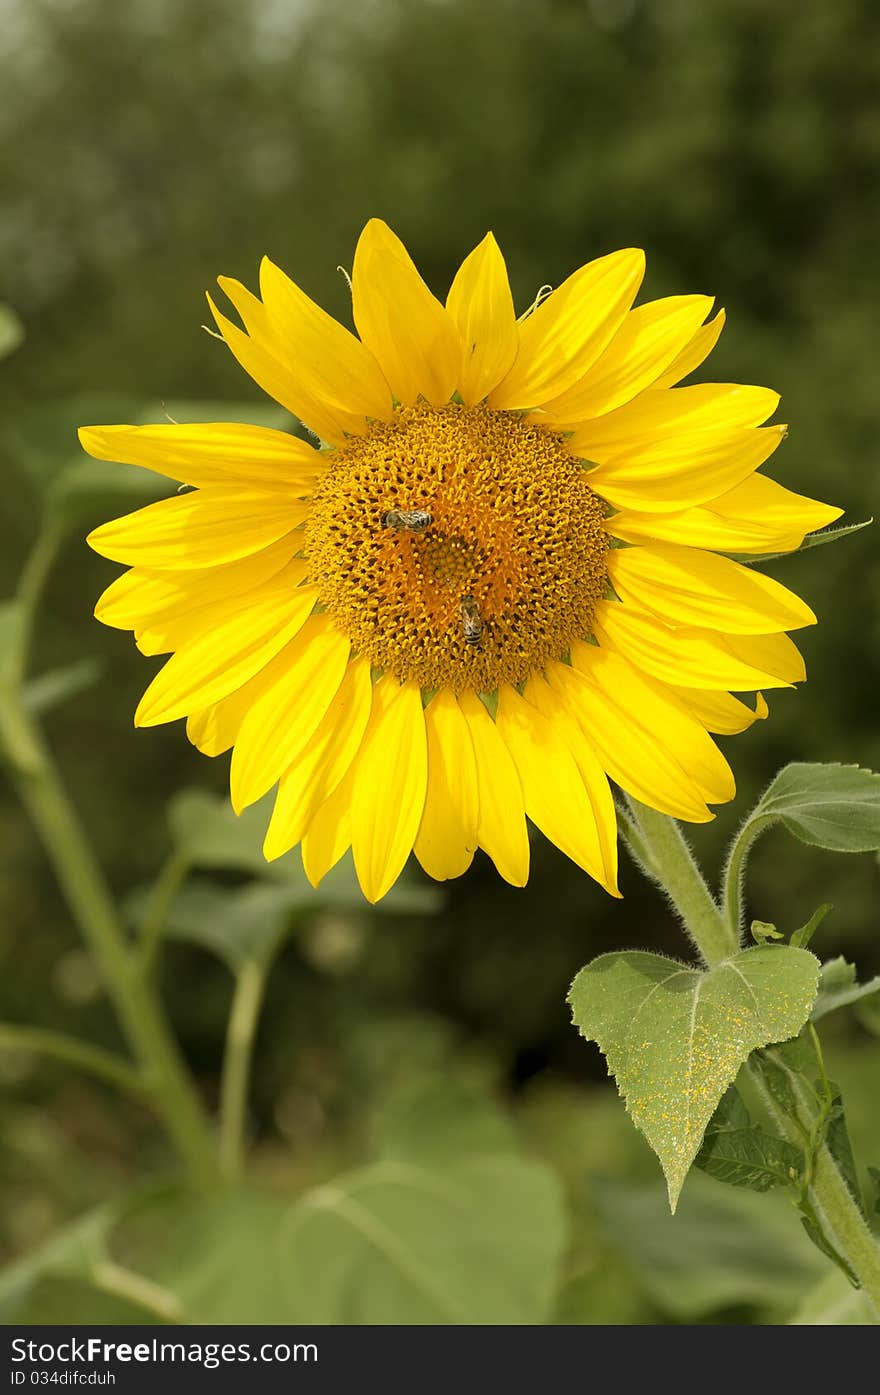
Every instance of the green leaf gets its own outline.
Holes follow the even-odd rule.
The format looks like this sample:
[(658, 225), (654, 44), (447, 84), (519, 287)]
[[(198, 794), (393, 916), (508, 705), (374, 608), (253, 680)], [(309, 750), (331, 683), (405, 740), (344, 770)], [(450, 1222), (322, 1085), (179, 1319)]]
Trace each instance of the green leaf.
[(865, 1210), (850, 1138), (840, 1088), (833, 1082), (829, 1082), (832, 1095), (831, 1111), (826, 1125), (824, 1138), (828, 1148), (854, 1201), (864, 1215)]
[(841, 1272), (832, 1271), (825, 1274), (814, 1287), (809, 1290), (789, 1319), (789, 1325), (876, 1325), (880, 1322), (870, 1300), (863, 1291), (854, 1289)]
[(698, 970), (650, 953), (635, 951), (602, 955), (579, 972), (569, 994), (574, 1020), (584, 1036), (600, 1045), (632, 1117), (659, 1158), (667, 1181), (670, 1205), (674, 1212), (683, 1183), (717, 1104), (752, 1051), (795, 1035), (806, 1020), (816, 992), (820, 963), (807, 951), (786, 946), (758, 946), (744, 951), (708, 970)]
[(100, 680), (105, 666), (97, 659), (86, 657), (63, 667), (51, 670), (27, 682), (23, 691), (24, 702), (30, 712), (35, 715), (41, 714), (91, 687)]
[(793, 1225), (789, 1200), (779, 1191), (760, 1196), (748, 1190), (724, 1187), (700, 1173), (693, 1174), (676, 1216), (671, 1217), (661, 1188), (614, 1180), (593, 1181), (590, 1198), (599, 1214), (603, 1235), (615, 1254), (625, 1261), (645, 1292), (662, 1311), (678, 1321), (693, 1322), (732, 1307), (769, 1305), (784, 1317), (799, 1300), (805, 1288), (827, 1271), (827, 1263), (815, 1252), (797, 1225)]
[(771, 941), (776, 941), (784, 939), (784, 933), (778, 930), (774, 924), (757, 920), (752, 920), (750, 927), (750, 932), (756, 943), (761, 944)]
[(871, 1192), (869, 1204), (870, 1211), (874, 1214), (880, 1214), (880, 1168), (870, 1165), (867, 1168), (871, 1186)]
[(816, 1021), (833, 1011), (880, 992), (880, 976), (876, 976), (864, 984), (856, 983), (856, 967), (847, 961), (842, 955), (825, 962), (821, 969), (818, 994), (811, 1012), (812, 1021)]
[[(194, 878), (180, 889), (168, 909), (164, 932), (165, 937), (199, 945), (225, 961), (234, 974), (248, 961), (268, 962), (291, 926), (294, 915), (302, 911), (304, 899), (301, 889), (295, 886), (275, 885), (253, 882), (239, 888), (225, 887), (206, 878)], [(140, 928), (149, 906), (149, 892), (145, 890), (130, 897), (126, 909), (132, 923)]]
[(737, 554), (734, 560), (747, 565), (757, 565), (795, 555), (806, 550), (838, 541), (871, 525), (874, 521), (872, 517), (858, 523), (829, 528), (807, 535), (799, 547), (789, 552), (765, 554)]
[(24, 339), (24, 328), (19, 318), (10, 307), (0, 304), (0, 358), (5, 357), (16, 349)]
[(773, 1187), (789, 1185), (793, 1177), (802, 1173), (804, 1163), (803, 1152), (783, 1139), (769, 1135), (751, 1122), (749, 1114), (735, 1087), (731, 1087), (720, 1103), (707, 1128), (695, 1165), (718, 1180), (733, 1185), (763, 1192)]
[(804, 925), (792, 933), (789, 943), (796, 947), (808, 948), (814, 934), (827, 915), (833, 908), (832, 903), (822, 903)]
[(750, 818), (750, 823), (758, 820), (781, 821), (788, 830), (804, 843), (840, 852), (867, 852), (880, 848), (880, 776), (859, 766), (795, 763), (784, 768), (764, 793)]

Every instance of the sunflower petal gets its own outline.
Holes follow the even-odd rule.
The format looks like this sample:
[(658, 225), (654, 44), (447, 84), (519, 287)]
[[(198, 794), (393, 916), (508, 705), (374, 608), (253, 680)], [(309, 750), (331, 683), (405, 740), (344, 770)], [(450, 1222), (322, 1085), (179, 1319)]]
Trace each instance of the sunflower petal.
[(307, 517), (309, 504), (282, 496), (258, 495), (237, 490), (219, 488), (167, 498), (97, 527), (85, 539), (95, 552), (114, 561), (156, 569), (203, 568), (233, 561), (265, 549), (298, 526)]
[(267, 587), (258, 601), (246, 609), (234, 611), (228, 618), (173, 655), (155, 677), (142, 698), (135, 715), (135, 726), (150, 726), (171, 721), (209, 706), (240, 687), (264, 667), (303, 626), (318, 596), (314, 587), (292, 590)]
[(545, 678), (534, 674), (525, 685), (524, 696), (527, 701), (539, 709), (558, 731), (575, 762), (591, 805), (598, 836), (600, 856), (604, 870), (603, 885), (613, 894), (617, 894), (617, 873), (618, 859), (616, 811), (607, 776), (595, 750), (582, 728), (574, 719), (558, 693), (551, 689)]
[(716, 734), (725, 735), (737, 734), (747, 729), (756, 721), (766, 719), (769, 709), (761, 693), (756, 693), (756, 704), (754, 709), (727, 692), (717, 692), (676, 687), (671, 689), (707, 730)]
[[(739, 484), (757, 469), (778, 447), (788, 430), (784, 425), (720, 433), (696, 432), (668, 440), (661, 440), (610, 458), (589, 472), (590, 488), (617, 508), (654, 512), (678, 512), (717, 496)], [(575, 450), (573, 437), (568, 447)]]
[(543, 410), (552, 421), (563, 425), (600, 417), (634, 398), (648, 389), (693, 335), (712, 307), (712, 297), (693, 295), (671, 297), (647, 303), (629, 312), (609, 345), (583, 379), (559, 397), (547, 403)]
[(296, 375), (294, 366), (289, 362), (284, 347), (279, 344), (262, 302), (233, 279), (222, 277), (218, 282), (241, 316), (246, 330), (241, 329), (219, 310), (211, 296), (207, 298), (212, 314), (225, 343), (241, 366), (265, 392), (308, 426), (321, 440), (339, 445), (345, 444), (347, 433), (359, 433), (365, 429), (365, 418), (348, 414), (310, 393)]
[(478, 843), (492, 860), (501, 876), (513, 886), (524, 886), (528, 879), (530, 853), (521, 783), (514, 763), (488, 711), (475, 693), (466, 690), (459, 698), (459, 706), (470, 730), (477, 772), (479, 810), (477, 831)]
[(236, 813), (255, 802), (273, 786), (313, 737), (343, 679), (351, 648), (350, 640), (334, 627), (327, 616), (320, 614), (311, 617), (284, 651), (287, 664), (274, 683), (254, 704), (243, 722), (236, 741), (230, 769), (230, 788), (232, 805)]
[(296, 497), (309, 497), (327, 468), (319, 453), (305, 442), (278, 430), (231, 423), (128, 425), (81, 427), (78, 434), (83, 448), (95, 458), (141, 466), (162, 475), (200, 488), (220, 484), (255, 491), (261, 488)]
[(458, 386), (459, 395), (466, 404), (472, 405), (484, 399), (502, 380), (512, 367), (518, 351), (518, 329), (504, 258), (493, 235), (489, 233), (474, 251), (465, 259), (455, 277), (447, 298), (446, 306), (459, 332), (463, 347), (463, 361)]
[(564, 393), (581, 380), (611, 340), (630, 307), (644, 275), (645, 254), (637, 249), (625, 249), (588, 263), (573, 274), (519, 324), (519, 352), (513, 367), (499, 386), (490, 394), (489, 405), (496, 409), (523, 409), (539, 407)]
[(794, 493), (768, 477), (755, 473), (733, 489), (701, 506), (673, 515), (647, 514), (625, 511), (608, 520), (607, 529), (614, 536), (633, 543), (665, 541), (714, 550), (755, 554), (795, 550), (800, 547), (806, 535), (829, 524), (842, 515), (843, 510)]
[(312, 739), (282, 776), (263, 848), (264, 856), (271, 862), (302, 840), (322, 805), (329, 799), (348, 773), (361, 745), (370, 715), (373, 687), (369, 663), (361, 658), (350, 662), (339, 688)]
[(260, 267), (260, 286), (263, 303), (278, 338), (287, 348), (296, 373), (314, 396), (350, 413), (387, 421), (393, 413), (391, 393), (378, 364), (364, 344), (312, 300), (266, 256)]
[(356, 248), (353, 267), (353, 314), (358, 333), (379, 364), (397, 400), (408, 406), (423, 397), (435, 406), (448, 402), (457, 385), (461, 368), (461, 342), (451, 316), (425, 285), (403, 244), (383, 221), (373, 218), (366, 225)]
[(608, 573), (613, 587), (622, 600), (629, 601), (667, 621), (730, 633), (762, 634), (799, 628), (817, 622), (814, 613), (799, 597), (778, 582), (750, 568), (707, 551), (658, 543), (648, 546), (613, 549), (608, 555)]
[(613, 602), (600, 602), (594, 622), (594, 632), (601, 645), (610, 647), (630, 659), (636, 667), (670, 685), (713, 690), (721, 689), (741, 691), (790, 686), (804, 677), (803, 661), (795, 645), (786, 635), (722, 636), (707, 630), (687, 626), (671, 627), (654, 617), (632, 606)]
[[(560, 700), (546, 685), (545, 705), (550, 709), (548, 713), (519, 694), (509, 685), (503, 685), (499, 695), (497, 725), (517, 768), (523, 790), (526, 814), (547, 838), (613, 895), (619, 895), (616, 880), (616, 854), (609, 862), (607, 828), (600, 827), (593, 804), (567, 740), (567, 730)], [(534, 697), (537, 683), (530, 688)], [(616, 826), (612, 808), (612, 826)]]
[(395, 680), (386, 676), (376, 686), (370, 723), (357, 759), (351, 810), (352, 847), (359, 883), (367, 900), (374, 904), (384, 896), (400, 875), (418, 833), (424, 807), (427, 781), (427, 748), (424, 713), (419, 688), (410, 683), (399, 686)]
[(317, 888), (323, 878), (340, 860), (351, 846), (351, 800), (357, 765), (355, 760), (337, 786), (317, 808), (301, 841), (301, 857), (306, 876), (313, 887)]
[(471, 864), (476, 847), (479, 806), (476, 764), (470, 732), (455, 695), (449, 689), (442, 689), (434, 696), (425, 710), (428, 760), (428, 778), (425, 805), (414, 849), (416, 857), (427, 874), (440, 881), (460, 876)]
[(779, 394), (767, 388), (729, 384), (710, 383), (671, 390), (649, 390), (617, 409), (577, 425), (571, 440), (571, 448), (584, 459), (602, 463), (616, 456), (673, 436), (677, 437), (699, 431), (711, 431), (717, 435), (763, 424), (776, 410), (780, 402)]
[(712, 321), (698, 329), (690, 342), (679, 354), (653, 386), (657, 387), (669, 388), (680, 382), (704, 362), (715, 347), (726, 322), (726, 312), (722, 307)]

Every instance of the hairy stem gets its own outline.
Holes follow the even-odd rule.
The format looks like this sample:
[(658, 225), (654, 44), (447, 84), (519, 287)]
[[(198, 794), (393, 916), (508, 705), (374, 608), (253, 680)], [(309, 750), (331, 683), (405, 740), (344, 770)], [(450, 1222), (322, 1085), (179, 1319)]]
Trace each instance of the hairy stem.
[(664, 889), (691, 940), (708, 967), (723, 960), (738, 951), (738, 938), (726, 922), (705, 881), (677, 822), (669, 817), (628, 798), (631, 814), (621, 821), (622, 830), (634, 856), (649, 876)]
[[(821, 1143), (816, 1153), (815, 1163), (808, 1190), (810, 1201), (840, 1256), (844, 1259), (880, 1318), (880, 1245), (863, 1218), (859, 1207), (826, 1144)], [(759, 1061), (751, 1060), (746, 1067), (748, 1074), (767, 1112), (779, 1133), (797, 1146), (803, 1146), (803, 1138), (794, 1122), (780, 1109), (764, 1082)], [(803, 1097), (803, 1083), (795, 1073), (789, 1072), (795, 1094)], [(809, 1114), (809, 1102), (802, 1100)]]
[(752, 846), (760, 834), (775, 821), (769, 817), (748, 819), (739, 831), (732, 844), (723, 877), (722, 903), (725, 922), (739, 944), (742, 936), (744, 912), (742, 893), (745, 864)]

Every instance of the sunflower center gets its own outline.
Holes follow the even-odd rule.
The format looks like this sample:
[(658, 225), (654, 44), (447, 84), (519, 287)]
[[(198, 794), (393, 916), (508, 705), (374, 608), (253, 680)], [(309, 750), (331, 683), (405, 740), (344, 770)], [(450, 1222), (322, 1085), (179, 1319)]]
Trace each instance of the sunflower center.
[(356, 650), (376, 666), (423, 687), (492, 692), (503, 682), (519, 684), (550, 659), (563, 657), (574, 639), (589, 637), (596, 604), (606, 592), (606, 554), (610, 543), (602, 525), (605, 508), (588, 487), (586, 471), (565, 449), (562, 438), (513, 414), (452, 404), (437, 408), (421, 405), (398, 410), (391, 422), (378, 424), (330, 455), (328, 472), (317, 489), (306, 531), (306, 552), (323, 607), (350, 637)]

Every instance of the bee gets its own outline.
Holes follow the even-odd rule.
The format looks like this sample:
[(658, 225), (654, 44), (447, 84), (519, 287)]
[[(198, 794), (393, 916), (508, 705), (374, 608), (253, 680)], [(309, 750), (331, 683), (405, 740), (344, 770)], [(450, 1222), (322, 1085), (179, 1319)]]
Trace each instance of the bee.
[(406, 510), (392, 509), (383, 513), (380, 520), (382, 527), (390, 528), (397, 532), (422, 532), (432, 524), (433, 520), (432, 514), (423, 510)]
[(467, 595), (461, 599), (460, 608), (463, 632), (466, 643), (473, 647), (479, 647), (483, 630), (483, 622), (476, 601), (472, 595)]

